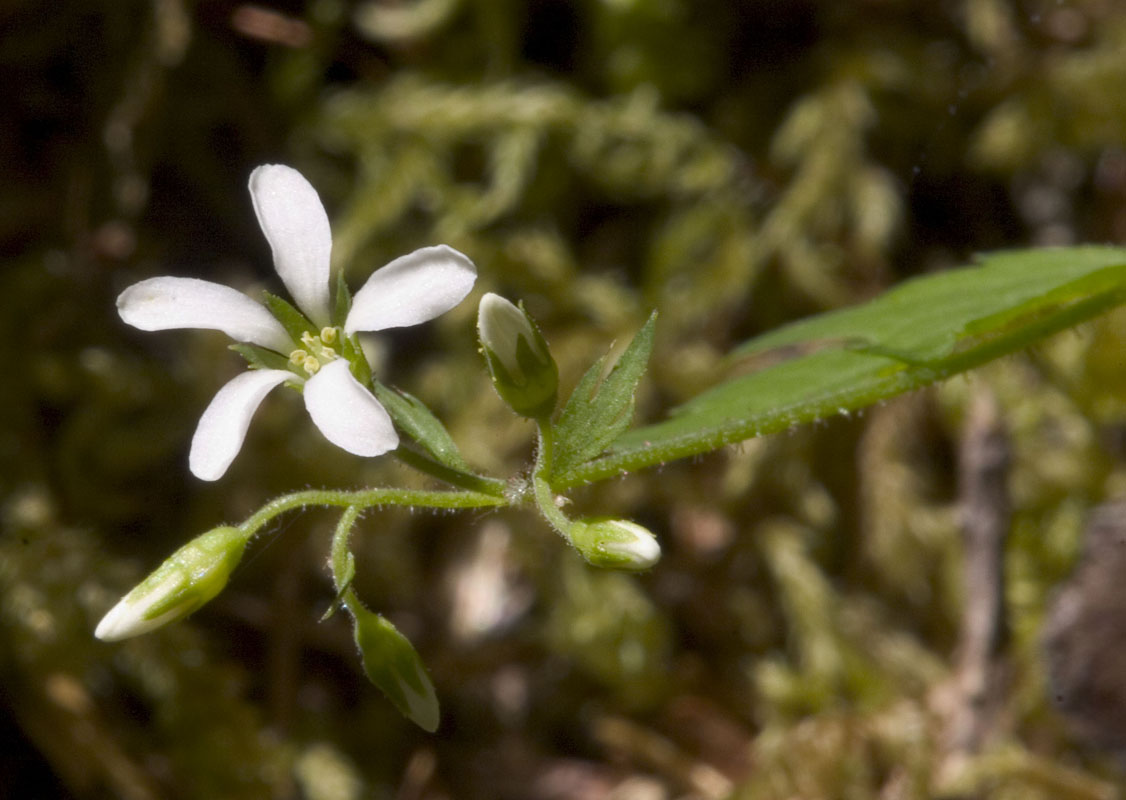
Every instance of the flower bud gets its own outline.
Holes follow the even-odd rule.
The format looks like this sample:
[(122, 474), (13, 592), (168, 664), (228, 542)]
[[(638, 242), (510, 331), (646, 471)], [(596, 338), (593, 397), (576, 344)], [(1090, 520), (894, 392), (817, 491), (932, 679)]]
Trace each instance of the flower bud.
[(246, 535), (234, 527), (221, 526), (201, 535), (179, 549), (158, 568), (123, 598), (105, 615), (96, 628), (95, 637), (107, 641), (116, 641), (145, 633), (186, 616), (213, 598), (224, 588), (233, 569), (239, 563), (246, 545)]
[(428, 732), (435, 732), (439, 723), (439, 705), (435, 691), (420, 658), (409, 641), (385, 618), (368, 610), (357, 603), (349, 603), (349, 609), (353, 616), (355, 640), (359, 648), (366, 676), (389, 698), (402, 714)]
[(522, 308), (495, 294), (487, 293), (482, 297), (479, 308), (478, 334), (494, 386), (501, 397), (517, 414), (529, 417), (539, 417), (549, 415), (555, 407), (558, 380), (558, 369), (538, 328), (528, 314)]
[(584, 558), (594, 566), (623, 570), (644, 570), (650, 568), (659, 560), (661, 552), (659, 544), (651, 532), (642, 526), (627, 520), (603, 518), (574, 522), (568, 532), (569, 539)]

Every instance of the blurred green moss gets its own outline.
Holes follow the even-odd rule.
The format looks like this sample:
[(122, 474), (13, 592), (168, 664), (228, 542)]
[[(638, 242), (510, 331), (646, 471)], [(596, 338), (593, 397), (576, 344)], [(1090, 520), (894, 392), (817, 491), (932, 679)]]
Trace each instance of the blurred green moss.
[[(315, 183), (333, 219), (335, 260), (354, 286), (387, 260), (420, 245), (449, 242), (477, 260), (481, 289), (523, 300), (546, 332), (567, 389), (596, 357), (628, 340), (654, 307), (661, 312), (656, 350), (638, 407), (650, 419), (716, 380), (733, 345), (785, 321), (866, 298), (913, 274), (967, 262), (971, 252), (1008, 246), (1126, 239), (1126, 104), (1121, 103), (1126, 11), (1099, 0), (961, 3), (677, 0), (315, 1), (272, 6), (183, 0), (39, 3), (17, 0), (0, 13), (3, 176), (0, 197), (0, 319), (9, 377), (0, 396), (0, 703), (9, 740), (0, 761), (15, 797), (600, 796), (647, 775), (667, 797), (732, 785), (737, 797), (1111, 797), (1122, 773), (1068, 729), (1048, 698), (1039, 634), (1054, 590), (1073, 568), (1090, 508), (1125, 491), (1122, 434), (1126, 413), (1121, 312), (940, 387), (864, 413), (574, 493), (575, 512), (635, 518), (662, 538), (663, 563), (642, 577), (593, 573), (531, 516), (371, 514), (357, 533), (360, 592), (415, 641), (433, 673), (446, 715), (436, 738), (413, 732), (364, 681), (344, 628), (314, 623), (333, 598), (323, 563), (329, 515), (289, 517), (261, 540), (219, 600), (179, 627), (117, 647), (95, 643), (89, 632), (116, 597), (185, 540), (292, 488), (418, 481), (393, 463), (353, 459), (323, 443), (293, 397), (271, 397), (257, 415), (244, 450), (220, 485), (199, 485), (184, 469), (192, 428), (213, 392), (241, 366), (221, 337), (202, 333), (138, 334), (116, 319), (113, 297), (130, 282), (159, 274), (193, 275), (247, 288), (278, 287), (245, 190), (250, 168), (272, 160), (294, 164)], [(943, 773), (941, 694), (952, 678), (963, 597), (954, 464), (969, 395), (980, 385), (996, 395), (1012, 440), (1013, 525), (1006, 553), (1007, 681), (995, 738), (953, 778)], [(493, 396), (473, 342), (473, 301), (433, 324), (378, 341), (380, 376), (421, 396), (447, 424), (473, 464), (503, 476), (525, 467), (532, 432)], [(470, 638), (452, 622), (465, 574), (501, 609)], [(623, 716), (635, 724), (613, 742), (598, 733)]]

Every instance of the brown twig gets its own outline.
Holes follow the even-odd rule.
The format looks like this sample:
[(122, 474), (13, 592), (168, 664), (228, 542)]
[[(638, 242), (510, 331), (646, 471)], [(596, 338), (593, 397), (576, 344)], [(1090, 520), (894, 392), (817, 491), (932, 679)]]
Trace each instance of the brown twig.
[(980, 752), (996, 721), (995, 690), (999, 680), (999, 655), (1007, 634), (1004, 610), (1004, 545), (1010, 526), (1011, 509), (1007, 483), (1010, 461), (1010, 442), (994, 396), (984, 387), (973, 395), (960, 448), (959, 467), (959, 490), (964, 541), (964, 584), (965, 599), (954, 685), (944, 733), (946, 757), (939, 771), (940, 778), (956, 779), (970, 757)]

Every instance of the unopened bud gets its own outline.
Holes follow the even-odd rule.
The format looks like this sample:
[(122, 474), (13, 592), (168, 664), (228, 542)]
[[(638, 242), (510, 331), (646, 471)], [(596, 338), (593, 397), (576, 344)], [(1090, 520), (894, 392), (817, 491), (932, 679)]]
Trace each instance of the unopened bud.
[(627, 520), (604, 518), (574, 522), (568, 532), (569, 539), (582, 556), (592, 565), (605, 568), (636, 571), (650, 568), (659, 560), (661, 553), (660, 545), (651, 532), (642, 526)]
[(95, 637), (107, 641), (115, 641), (145, 633), (186, 616), (213, 598), (224, 588), (232, 571), (241, 559), (246, 543), (246, 536), (235, 527), (221, 526), (201, 535), (179, 549), (158, 568), (123, 598), (105, 615), (96, 628)]
[(349, 609), (353, 615), (355, 640), (360, 651), (365, 672), (371, 682), (381, 689), (402, 714), (428, 732), (435, 732), (439, 723), (439, 705), (435, 691), (420, 658), (409, 641), (387, 619), (356, 604), (350, 604)]
[(494, 293), (487, 293), (482, 297), (479, 307), (478, 332), (484, 355), (497, 392), (505, 402), (519, 414), (530, 417), (547, 416), (554, 409), (558, 383), (558, 368), (548, 349), (546, 341), (529, 315), (521, 308)]

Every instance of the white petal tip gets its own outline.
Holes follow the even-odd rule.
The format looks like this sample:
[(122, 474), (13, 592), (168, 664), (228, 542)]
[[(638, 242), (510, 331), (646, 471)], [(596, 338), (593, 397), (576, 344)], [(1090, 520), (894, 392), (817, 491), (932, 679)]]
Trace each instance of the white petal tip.
[(440, 723), (440, 707), (434, 689), (428, 678), (423, 676), (425, 693), (421, 694), (415, 692), (408, 684), (403, 684), (404, 695), (409, 708), (409, 717), (424, 730), (429, 733), (435, 733)]
[(101, 620), (95, 630), (95, 637), (103, 641), (118, 641), (133, 636), (132, 630), (140, 619), (134, 614), (129, 614), (124, 605), (124, 601), (121, 601), (110, 610)]
[(374, 457), (388, 452), (398, 447), (399, 439), (388, 413), (375, 397), (352, 376), (347, 362), (341, 359), (329, 363), (306, 382), (304, 393), (305, 405), (314, 423), (326, 438), (335, 445), (353, 454), (365, 457)]
[(261, 228), (271, 246), (276, 270), (300, 309), (320, 326), (329, 323), (331, 232), (327, 215), (316, 191), (300, 172), (285, 165), (263, 165), (252, 171), (248, 184), (254, 208)]
[(222, 477), (239, 452), (244, 441), (253, 415), (268, 392), (281, 383), (293, 377), (287, 370), (251, 370), (237, 376), (221, 388), (202, 415), (193, 438), (189, 458), (189, 470), (200, 480), (213, 481)]
[(439, 245), (420, 249), (394, 260), (374, 273), (355, 295), (345, 326), (346, 332), (375, 331), (414, 325), (431, 320), (459, 304), (472, 289), (477, 273), (474, 263), (462, 253), (446, 245)]

